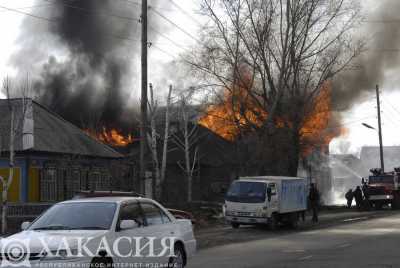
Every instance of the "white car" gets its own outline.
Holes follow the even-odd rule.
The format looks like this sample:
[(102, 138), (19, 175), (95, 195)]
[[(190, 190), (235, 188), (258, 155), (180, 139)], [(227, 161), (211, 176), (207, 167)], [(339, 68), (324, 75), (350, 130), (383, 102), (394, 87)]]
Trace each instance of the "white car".
[(157, 202), (153, 200), (139, 197), (99, 197), (65, 201), (54, 205), (32, 223), (22, 223), (22, 232), (0, 240), (0, 267), (33, 266), (43, 267), (69, 265), (66, 267), (88, 267), (90, 263), (95, 267), (112, 264), (124, 267), (185, 267), (188, 260), (196, 251), (196, 241), (194, 237), (191, 220), (178, 220)]

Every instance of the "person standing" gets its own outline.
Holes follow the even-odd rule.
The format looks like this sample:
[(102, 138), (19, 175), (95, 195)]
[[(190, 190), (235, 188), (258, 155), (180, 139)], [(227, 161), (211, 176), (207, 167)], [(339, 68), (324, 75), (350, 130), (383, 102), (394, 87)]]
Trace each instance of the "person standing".
[(369, 188), (367, 184), (368, 183), (363, 183), (362, 190), (364, 197), (364, 205), (366, 209), (370, 209), (371, 206), (369, 200)]
[(362, 192), (360, 186), (357, 186), (354, 192), (354, 196), (356, 204), (357, 209), (361, 209), (362, 201), (363, 200), (362, 196)]
[(312, 219), (313, 222), (318, 222), (318, 209), (320, 197), (320, 195), (314, 183), (311, 183), (310, 187), (309, 198), (310, 205), (313, 214)]
[(345, 197), (347, 200), (347, 207), (350, 208), (351, 208), (352, 203), (354, 196), (352, 189), (349, 189), (347, 193), (346, 192)]

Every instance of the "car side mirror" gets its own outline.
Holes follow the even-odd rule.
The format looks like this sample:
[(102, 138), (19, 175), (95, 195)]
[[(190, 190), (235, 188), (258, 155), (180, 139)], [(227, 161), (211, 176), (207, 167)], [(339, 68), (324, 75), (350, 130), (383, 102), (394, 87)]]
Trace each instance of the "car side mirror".
[(271, 188), (267, 188), (267, 192), (268, 202), (272, 201), (271, 200), (272, 193)]
[(122, 220), (120, 224), (120, 230), (127, 230), (137, 228), (139, 226), (136, 221), (132, 220)]
[(24, 221), (21, 225), (21, 230), (24, 230), (22, 231), (27, 230), (31, 223), (27, 221), (25, 223)]

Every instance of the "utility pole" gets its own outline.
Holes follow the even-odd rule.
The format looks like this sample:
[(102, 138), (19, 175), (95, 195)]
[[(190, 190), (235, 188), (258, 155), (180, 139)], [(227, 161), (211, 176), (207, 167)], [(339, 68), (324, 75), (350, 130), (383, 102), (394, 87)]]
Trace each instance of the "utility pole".
[(148, 74), (147, 47), (148, 49), (147, 30), (147, 11), (148, 7), (147, 4), (147, 0), (142, 0), (142, 8), (141, 21), (142, 25), (141, 38), (141, 109), (140, 142), (140, 191), (143, 195), (145, 192), (146, 166), (147, 144), (147, 139), (146, 135), (147, 129), (147, 111), (148, 99), (147, 94)]
[(378, 131), (379, 139), (380, 153), (380, 157), (381, 169), (383, 173), (384, 171), (384, 162), (383, 153), (382, 136), (381, 119), (380, 100), (380, 96), (379, 87), (380, 86), (376, 85), (377, 107), (378, 121)]

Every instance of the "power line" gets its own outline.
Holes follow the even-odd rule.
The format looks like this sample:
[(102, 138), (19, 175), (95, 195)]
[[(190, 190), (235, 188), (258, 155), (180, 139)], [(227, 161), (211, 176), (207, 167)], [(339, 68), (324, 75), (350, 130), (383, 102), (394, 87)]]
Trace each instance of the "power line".
[(396, 108), (395, 107), (391, 102), (386, 99), (387, 98), (382, 97), (385, 101), (386, 102), (390, 105), (392, 109), (398, 113), (400, 116), (400, 111)]
[(169, 56), (175, 60), (176, 60), (176, 57), (170, 53), (162, 49), (156, 45), (152, 44), (152, 48), (153, 47), (157, 49), (163, 53)]
[(192, 14), (190, 14), (180, 6), (173, 0), (169, 0), (172, 4), (173, 5), (184, 14), (189, 18), (196, 23), (201, 26), (203, 26), (200, 22), (193, 18)]
[[(32, 17), (36, 19), (37, 19), (48, 22), (55, 23), (59, 20), (57, 19), (47, 18), (20, 11), (19, 10), (3, 6), (0, 5), (0, 8), (2, 8), (6, 10), (18, 13), (24, 15)], [(141, 40), (129, 38), (129, 37), (120, 36), (113, 34), (108, 34), (110, 33), (106, 34), (105, 35), (115, 39), (124, 40), (132, 42), (140, 42)], [(161, 48), (157, 46), (157, 42), (148, 42), (152, 45), (151, 46), (165, 54), (175, 59), (176, 59), (176, 57), (170, 53)], [(176, 45), (179, 46), (179, 44), (175, 42)]]
[(156, 28), (151, 26), (150, 24), (149, 27), (150, 28), (155, 32), (165, 39), (169, 41), (174, 45), (177, 47), (182, 49), (188, 51), (188, 49), (184, 47), (180, 44), (179, 44), (165, 34), (160, 32)]
[[(18, 10), (32, 9), (35, 8), (48, 7), (52, 5), (55, 5), (53, 4), (40, 4), (38, 5), (29, 6), (21, 7), (17, 7), (13, 9)], [(2, 10), (2, 12), (5, 12), (10, 11), (12, 10)]]
[[(140, 21), (139, 18), (129, 17), (119, 15), (108, 12), (98, 12), (91, 10), (86, 9), (81, 7), (68, 4), (64, 3), (62, 3), (63, 6), (74, 9), (90, 14), (102, 16), (107, 16), (114, 17), (120, 19), (138, 22)], [(51, 0), (44, 0), (48, 2), (54, 2)]]
[(154, 9), (149, 9), (159, 16), (174, 26), (182, 32), (186, 34), (186, 35), (190, 37), (194, 40), (199, 43), (201, 43), (201, 41), (189, 33), (181, 27), (162, 14), (156, 10)]
[[(39, 16), (33, 14), (20, 11), (19, 10), (6, 7), (0, 5), (0, 8), (11, 11), (28, 16), (41, 20), (53, 23), (55, 23), (60, 19), (51, 18), (47, 18)], [(119, 36), (114, 34), (108, 33), (104, 35), (106, 36), (121, 40), (125, 40), (135, 42), (140, 42), (140, 40), (129, 38), (131, 37)]]
[(29, 13), (24, 12), (17, 9), (15, 9), (3, 6), (0, 5), (0, 9), (1, 7), (2, 9), (18, 13), (28, 16), (38, 19), (50, 22), (54, 22), (58, 21), (56, 19), (48, 18), (43, 17), (39, 16)]
[(383, 114), (385, 119), (390, 122), (393, 126), (398, 127), (396, 128), (400, 127), (400, 125), (396, 122), (393, 120), (392, 119), (392, 118), (384, 113), (381, 114)]

